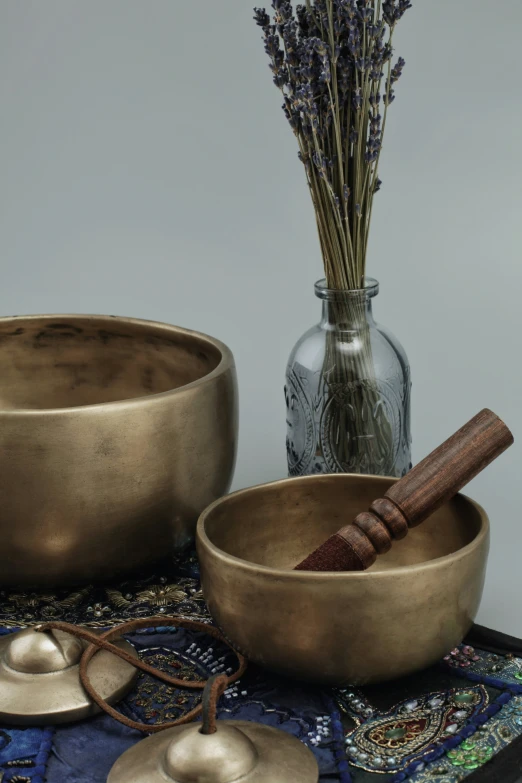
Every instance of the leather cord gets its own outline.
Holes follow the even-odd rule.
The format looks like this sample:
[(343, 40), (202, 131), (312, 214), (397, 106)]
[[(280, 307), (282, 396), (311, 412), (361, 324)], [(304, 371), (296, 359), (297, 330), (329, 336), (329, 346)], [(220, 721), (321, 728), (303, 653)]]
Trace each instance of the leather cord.
[(223, 674), (217, 674), (208, 680), (203, 695), (202, 712), (203, 714), (202, 725), (200, 733), (204, 735), (210, 735), (216, 733), (217, 702), (228, 686), (227, 680), (227, 676)]
[[(247, 662), (242, 655), (232, 648), (216, 628), (207, 624), (178, 617), (156, 616), (131, 620), (98, 635), (82, 627), (58, 621), (50, 622), (36, 626), (35, 630), (39, 632), (58, 630), (65, 632), (88, 643), (80, 661), (79, 672), (81, 683), (88, 695), (99, 708), (124, 725), (144, 733), (154, 733), (188, 723), (205, 712), (204, 733), (215, 733), (216, 709), (217, 701), (227, 687), (238, 680), (246, 672)], [(223, 674), (214, 676), (208, 680), (208, 687), (202, 703), (177, 720), (158, 724), (144, 724), (126, 717), (112, 707), (96, 692), (89, 679), (88, 666), (93, 657), (102, 649), (113, 654), (144, 672), (174, 687), (183, 688), (205, 689), (207, 685), (206, 681), (185, 680), (174, 677), (136, 658), (111, 643), (113, 639), (138, 630), (153, 627), (176, 627), (204, 632), (230, 647), (238, 661), (238, 668), (231, 676)]]

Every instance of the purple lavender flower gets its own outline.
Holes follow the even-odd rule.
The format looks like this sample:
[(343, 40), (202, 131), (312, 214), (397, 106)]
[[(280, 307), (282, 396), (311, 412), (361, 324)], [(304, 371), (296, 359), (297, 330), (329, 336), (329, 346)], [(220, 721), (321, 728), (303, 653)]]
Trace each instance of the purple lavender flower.
[(405, 65), (405, 60), (400, 56), (397, 62), (391, 71), (391, 84), (393, 84), (398, 81), (398, 80), (402, 74), (403, 69)]
[(300, 33), (304, 37), (308, 37), (309, 29), (309, 18), (308, 11), (304, 5), (301, 4), (296, 6), (296, 17)]
[(299, 112), (294, 109), (292, 102), (290, 98), (286, 97), (282, 108), (289, 123), (295, 134), (298, 135), (301, 129), (301, 117)]
[(314, 48), (318, 55), (322, 58), (329, 55), (330, 51), (329, 45), (319, 38), (316, 37), (312, 39), (313, 41)]
[(303, 112), (308, 113), (312, 112), (314, 105), (314, 95), (313, 90), (310, 84), (306, 83), (299, 88), (295, 94), (296, 102), (296, 109)]
[(343, 101), (345, 101), (352, 85), (353, 81), (353, 77), (350, 60), (345, 57), (339, 57), (337, 64), (337, 75), (338, 85)]
[(375, 149), (368, 149), (366, 153), (365, 154), (365, 159), (368, 163), (372, 163), (377, 160), (377, 159), (379, 155), (380, 145)]
[(358, 71), (363, 72), (370, 69), (371, 65), (371, 59), (362, 57), (356, 60), (355, 61), (355, 65)]
[(367, 24), (371, 22), (373, 18), (373, 10), (370, 8), (363, 8), (359, 9), (359, 14), (361, 21), (365, 24)]
[(370, 111), (369, 115), (369, 119), (370, 127), (373, 132), (377, 133), (380, 129), (382, 118), (379, 113), (373, 115)]
[[(319, 64), (318, 77), (319, 83), (322, 84), (330, 83), (331, 79), (330, 56), (330, 47), (323, 41), (319, 38), (309, 39), (307, 50), (308, 66), (308, 73), (312, 72), (312, 78), (313, 78), (313, 52), (317, 55)], [(311, 62), (312, 66), (310, 67)]]
[(393, 50), (390, 44), (386, 43), (383, 49), (381, 58), (382, 60), (382, 64), (384, 64), (388, 62), (391, 58), (393, 54)]
[(351, 27), (348, 37), (347, 45), (350, 52), (354, 58), (358, 58), (360, 55), (362, 44), (360, 32), (358, 28), (354, 26), (355, 27)]
[(287, 0), (273, 0), (272, 5), (275, 12), (274, 15), (274, 21), (280, 34), (282, 35), (284, 24), (291, 19), (293, 14), (291, 2)]
[(279, 36), (275, 34), (273, 27), (267, 27), (265, 31), (265, 51), (269, 56), (273, 65), (282, 66), (284, 65), (284, 53), (280, 46), (280, 41)]
[(367, 35), (373, 40), (378, 39), (381, 34), (383, 30), (382, 24), (368, 24), (366, 28)]
[(340, 0), (339, 4), (338, 4), (341, 17), (343, 17), (348, 20), (352, 20), (356, 17), (357, 9), (356, 0)]
[(263, 28), (267, 28), (270, 24), (270, 18), (265, 9), (254, 8), (254, 19), (256, 22), (256, 24)]
[(303, 163), (306, 172), (308, 176), (310, 175), (310, 171), (311, 165), (310, 160), (310, 156), (302, 153), (303, 152), (299, 151), (298, 156), (299, 160)]
[(391, 27), (395, 25), (395, 5), (394, 0), (384, 0), (383, 7), (383, 17), (387, 24)]
[(332, 161), (330, 161), (324, 156), (319, 155), (317, 152), (314, 152), (312, 156), (313, 161), (321, 179), (328, 180), (328, 168), (332, 168)]
[(365, 158), (368, 163), (372, 163), (378, 159), (380, 150), (382, 145), (381, 124), (382, 119), (380, 114), (369, 112), (369, 132), (366, 151)]
[(413, 6), (410, 0), (384, 0), (383, 5), (383, 17), (384, 19), (390, 27), (394, 27), (395, 25), (402, 17), (407, 10)]
[[(401, 77), (406, 62), (400, 56), (390, 68), (392, 56), (391, 33), (397, 23), (412, 4), (410, 0), (383, 0), (379, 4), (372, 0), (306, 0), (293, 8), (291, 0), (270, 0), (272, 13), (254, 7), (254, 20), (261, 30), (274, 82), (283, 94), (283, 111), (300, 145), (299, 157), (306, 169), (310, 186), (317, 196), (333, 210), (342, 211), (347, 220), (345, 231), (353, 225), (352, 217), (361, 218), (361, 238), (366, 230), (369, 203), (381, 186), (376, 170), (381, 150), (384, 109), (395, 99), (394, 86)], [(355, 160), (362, 162), (366, 176), (354, 177)], [(347, 240), (345, 235), (342, 240), (331, 236), (330, 247), (339, 247)], [(322, 227), (326, 234), (331, 230), (331, 222)], [(389, 84), (384, 75), (390, 69)]]
[(329, 63), (327, 61), (323, 63), (320, 73), (319, 80), (321, 84), (326, 84), (331, 82), (331, 72)]

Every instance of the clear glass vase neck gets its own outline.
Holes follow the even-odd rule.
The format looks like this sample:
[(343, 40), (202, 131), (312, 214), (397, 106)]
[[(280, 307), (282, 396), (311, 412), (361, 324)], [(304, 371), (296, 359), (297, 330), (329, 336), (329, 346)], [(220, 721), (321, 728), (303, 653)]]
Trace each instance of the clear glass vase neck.
[(366, 278), (366, 284), (364, 289), (350, 290), (344, 290), (328, 288), (326, 280), (320, 280), (315, 285), (316, 296), (322, 301), (322, 315), (320, 325), (323, 329), (345, 332), (359, 331), (374, 324), (372, 306), (373, 298), (378, 294), (379, 288), (378, 282), (371, 278)]

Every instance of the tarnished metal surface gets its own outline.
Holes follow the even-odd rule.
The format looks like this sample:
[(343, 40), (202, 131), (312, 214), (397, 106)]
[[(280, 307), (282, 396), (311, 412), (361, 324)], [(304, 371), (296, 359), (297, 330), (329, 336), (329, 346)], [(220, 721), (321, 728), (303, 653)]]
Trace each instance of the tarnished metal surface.
[(399, 542), (368, 571), (347, 573), (292, 571), (296, 564), (388, 489), (395, 479), (338, 474), (289, 479), (244, 490), (218, 500), (200, 516), (197, 535), (203, 590), (210, 612), (228, 640), (252, 661), (285, 675), (326, 684), (362, 684), (396, 678), (433, 664), (463, 639), (476, 615), (482, 594), (489, 544), (488, 516), (476, 503), (460, 495)]
[(134, 569), (185, 545), (192, 538), (197, 518), (202, 509), (229, 489), (235, 461), (237, 433), (237, 388), (233, 358), (228, 348), (213, 338), (160, 323), (102, 316), (36, 316), (0, 319), (0, 583), (42, 586), (103, 580)]
[[(50, 725), (81, 720), (99, 712), (97, 705), (92, 702), (81, 685), (79, 674), (79, 662), (85, 646), (69, 634), (59, 631), (39, 632), (32, 628), (0, 638), (0, 721), (12, 725)], [(89, 665), (90, 680), (101, 696), (111, 704), (115, 704), (125, 696), (136, 680), (137, 670), (128, 663), (105, 651), (100, 651)], [(128, 642), (120, 640), (115, 643), (137, 658), (135, 650)]]
[(197, 781), (214, 783), (317, 783), (319, 775), (317, 763), (311, 751), (301, 742), (291, 735), (272, 727), (250, 722), (228, 720), (217, 722), (217, 731), (210, 735), (201, 735), (200, 724), (179, 727), (155, 734), (129, 749), (116, 763), (109, 774), (107, 783), (193, 783)]

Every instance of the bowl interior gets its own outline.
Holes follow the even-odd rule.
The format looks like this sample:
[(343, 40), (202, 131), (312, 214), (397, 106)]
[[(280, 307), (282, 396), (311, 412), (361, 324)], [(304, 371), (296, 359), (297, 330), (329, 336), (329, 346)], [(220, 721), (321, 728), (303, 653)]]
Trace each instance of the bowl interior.
[[(301, 478), (263, 485), (239, 492), (222, 499), (204, 517), (204, 531), (214, 546), (226, 553), (253, 563), (280, 569), (291, 569), (338, 529), (352, 521), (359, 512), (367, 510), (373, 500), (382, 496), (395, 480), (371, 476), (333, 475)], [(397, 542), (386, 555), (378, 558), (371, 570), (382, 570), (420, 563), (451, 554), (472, 542), (482, 528), (481, 516), (477, 506), (460, 494), (419, 527), (412, 529), (404, 540)]]
[(0, 319), (0, 409), (49, 409), (80, 406), (132, 399), (176, 389), (204, 377), (217, 367), (221, 359), (221, 351), (203, 336), (164, 325), (110, 317), (69, 316), (63, 317), (43, 316)]

